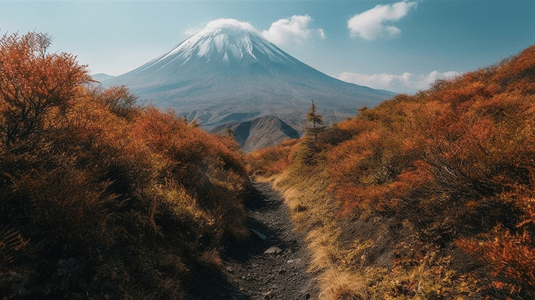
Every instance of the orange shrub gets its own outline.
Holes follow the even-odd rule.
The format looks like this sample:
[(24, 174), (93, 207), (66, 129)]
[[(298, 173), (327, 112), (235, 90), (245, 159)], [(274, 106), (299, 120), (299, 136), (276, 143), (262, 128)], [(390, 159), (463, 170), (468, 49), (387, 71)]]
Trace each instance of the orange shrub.
[(46, 54), (47, 43), (37, 43), (38, 39), (47, 37), (37, 33), (30, 33), (23, 36), (5, 34), (0, 40), (0, 115), (0, 134), (1, 142), (9, 146), (18, 140), (28, 138), (35, 134), (53, 130), (62, 114), (55, 114), (56, 110), (64, 111), (71, 104), (71, 100), (76, 96), (76, 87), (91, 81), (91, 77), (87, 73), (86, 66), (78, 65), (75, 56), (65, 53)]
[(84, 66), (79, 66), (71, 54), (46, 54), (46, 48), (36, 47), (35, 40), (39, 35), (31, 33), (24, 36), (4, 36), (0, 41), (0, 200), (0, 295), (6, 299), (88, 299), (183, 299), (187, 291), (188, 278), (201, 268), (216, 269), (220, 267), (218, 252), (227, 238), (244, 239), (248, 234), (242, 202), (249, 184), (242, 156), (235, 142), (186, 126), (182, 119), (169, 112), (165, 113), (151, 107), (143, 109), (132, 104), (135, 98), (126, 88), (94, 89), (83, 85), (91, 80)]
[(290, 140), (285, 140), (275, 146), (250, 153), (246, 158), (246, 161), (248, 165), (248, 172), (253, 176), (260, 176), (269, 177), (276, 174), (279, 174), (288, 169), (291, 164), (292, 153), (295, 152), (299, 141), (298, 139), (288, 139)]
[(501, 290), (507, 294), (516, 294), (531, 299), (535, 297), (535, 247), (532, 237), (525, 229), (522, 234), (512, 234), (507, 230), (496, 228), (490, 233), (485, 235), (485, 240), (472, 238), (470, 239), (464, 238), (456, 241), (456, 244), (464, 250), (487, 264), (496, 278), (491, 284), (489, 288), (493, 288)]
[(530, 227), (521, 235), (512, 234), (507, 230), (516, 230), (517, 224), (529, 215), (535, 177), (535, 118), (533, 105), (535, 98), (532, 82), (534, 47), (530, 47), (518, 56), (491, 68), (470, 72), (449, 81), (439, 81), (430, 90), (411, 96), (401, 95), (373, 109), (364, 110), (354, 119), (342, 123), (338, 126), (352, 133), (345, 141), (339, 142), (329, 150), (327, 169), (331, 176), (331, 188), (335, 196), (343, 202), (346, 214), (369, 210), (407, 220), (419, 231), (421, 239), (443, 246), (458, 238), (483, 234), (483, 239), (497, 224), (506, 228), (493, 234), (484, 241), (461, 238), (457, 244), (489, 265), (498, 277), (502, 278), (511, 291), (533, 297), (535, 283), (531, 268), (535, 248), (531, 239), (534, 228)]
[(231, 142), (229, 138), (209, 134), (198, 128), (191, 128), (180, 118), (170, 111), (164, 113), (152, 107), (148, 107), (143, 110), (141, 114), (135, 121), (133, 129), (133, 137), (152, 151), (157, 158), (158, 166), (158, 182), (163, 183), (169, 180), (176, 181), (196, 198), (200, 207), (207, 210), (216, 217), (221, 224), (222, 234), (241, 239), (248, 235), (245, 229), (245, 216), (241, 200), (248, 186), (248, 180), (243, 159), (237, 151), (238, 147), (236, 142)]
[[(248, 158), (252, 173), (267, 176), (278, 173), (283, 169), (298, 170), (309, 162), (306, 175), (296, 172), (296, 177), (327, 171), (330, 191), (341, 204), (342, 213), (338, 215), (343, 221), (354, 220), (356, 215), (371, 216), (394, 223), (408, 231), (412, 230), (416, 232), (407, 243), (416, 248), (423, 244), (439, 251), (453, 247), (454, 243), (486, 264), (496, 277), (495, 286), (478, 293), (483, 297), (531, 299), (535, 296), (534, 264), (535, 260), (533, 197), (535, 188), (535, 46), (531, 46), (518, 55), (493, 66), (464, 74), (450, 80), (439, 80), (427, 90), (413, 95), (400, 95), (372, 109), (362, 108), (358, 116), (326, 130), (327, 134), (318, 138), (318, 143), (312, 144), (305, 139), (289, 147), (283, 145), (251, 154)], [(496, 295), (491, 291), (497, 288), (506, 291)], [(408, 290), (414, 289), (414, 283), (408, 282)], [(351, 227), (342, 222), (338, 228)], [(439, 283), (436, 291), (443, 290)]]

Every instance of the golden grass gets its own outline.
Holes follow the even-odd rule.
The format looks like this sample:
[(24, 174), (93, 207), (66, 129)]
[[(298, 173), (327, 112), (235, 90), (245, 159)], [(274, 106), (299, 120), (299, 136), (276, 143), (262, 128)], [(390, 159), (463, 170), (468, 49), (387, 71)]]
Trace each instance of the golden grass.
[(298, 176), (287, 171), (280, 175), (269, 178), (275, 188), (282, 193), (286, 203), (290, 209), (292, 219), (297, 228), (306, 232), (306, 241), (312, 253), (312, 257), (309, 269), (312, 272), (319, 272), (319, 279), (321, 291), (319, 299), (365, 299), (367, 281), (365, 277), (351, 270), (345, 263), (344, 257), (348, 254), (342, 248), (338, 240), (340, 231), (337, 225), (335, 213), (339, 208), (337, 201), (326, 192), (327, 177), (325, 173), (321, 173), (314, 176)]
[(337, 299), (344, 300), (355, 300), (366, 299), (366, 279), (358, 275), (346, 270), (339, 270), (335, 268), (329, 268), (320, 276), (322, 293), (318, 299), (323, 300)]
[[(340, 204), (326, 191), (328, 179), (326, 173), (317, 173), (313, 175), (303, 173), (299, 174), (289, 170), (282, 174), (262, 179), (271, 182), (275, 188), (281, 192), (287, 205), (290, 209), (292, 220), (298, 229), (306, 232), (305, 240), (312, 254), (309, 271), (317, 272), (321, 291), (318, 300), (335, 299), (368, 299), (372, 300), (389, 299), (430, 299), (447, 295), (455, 299), (479, 299), (477, 293), (471, 292), (479, 283), (471, 274), (459, 276), (451, 268), (451, 258), (440, 254), (436, 248), (421, 249), (426, 255), (420, 259), (404, 261), (390, 268), (366, 264), (366, 251), (375, 246), (379, 239), (388, 237), (374, 237), (360, 240), (358, 234), (351, 243), (341, 241)], [(297, 209), (306, 206), (305, 210)]]
[(217, 271), (221, 269), (222, 265), (222, 261), (220, 257), (219, 252), (217, 249), (213, 248), (212, 249), (208, 249), (203, 252), (200, 257), (199, 260), (204, 266)]

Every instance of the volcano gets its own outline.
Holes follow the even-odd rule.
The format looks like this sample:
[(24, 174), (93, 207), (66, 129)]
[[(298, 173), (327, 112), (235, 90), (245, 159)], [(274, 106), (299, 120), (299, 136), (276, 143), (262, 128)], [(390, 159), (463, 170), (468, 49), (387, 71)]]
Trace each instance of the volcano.
[(327, 125), (356, 114), (358, 109), (363, 106), (372, 107), (396, 94), (390, 92), (347, 83), (331, 77), (299, 61), (262, 37), (259, 31), (248, 23), (230, 19), (220, 19), (207, 24), (206, 28), (198, 32), (161, 56), (125, 74), (105, 80), (103, 85), (125, 84), (142, 99), (147, 100), (157, 107), (176, 109), (181, 115), (187, 115), (190, 120), (196, 118), (203, 126), (212, 127), (228, 123), (245, 121), (264, 116), (275, 115), (301, 132), (305, 122), (304, 116), (313, 100), (317, 106), (319, 113), (324, 115)]

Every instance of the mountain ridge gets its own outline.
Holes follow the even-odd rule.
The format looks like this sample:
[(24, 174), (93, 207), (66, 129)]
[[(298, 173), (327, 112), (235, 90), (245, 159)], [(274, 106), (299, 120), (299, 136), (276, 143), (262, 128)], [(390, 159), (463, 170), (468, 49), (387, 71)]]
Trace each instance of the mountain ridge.
[(299, 134), (297, 130), (275, 116), (271, 115), (257, 118), (252, 120), (243, 122), (236, 122), (218, 126), (210, 130), (210, 132), (217, 133), (226, 133), (228, 127), (233, 131), (235, 140), (240, 144), (245, 152), (249, 152), (261, 149), (275, 145), (286, 139), (295, 139), (299, 138)]

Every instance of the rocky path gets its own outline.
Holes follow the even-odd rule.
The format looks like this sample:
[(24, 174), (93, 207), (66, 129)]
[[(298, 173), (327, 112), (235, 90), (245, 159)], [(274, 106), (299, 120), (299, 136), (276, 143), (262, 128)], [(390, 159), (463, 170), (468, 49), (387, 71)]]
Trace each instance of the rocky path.
[(196, 278), (191, 292), (193, 299), (235, 299), (239, 300), (274, 299), (317, 299), (318, 290), (314, 275), (306, 271), (309, 258), (309, 254), (299, 234), (293, 231), (288, 210), (284, 204), (281, 195), (272, 189), (271, 185), (267, 183), (253, 183), (254, 188), (246, 204), (248, 219), (248, 225), (252, 232), (251, 238), (247, 243), (229, 245), (228, 249), (223, 255), (224, 275), (205, 274)]

